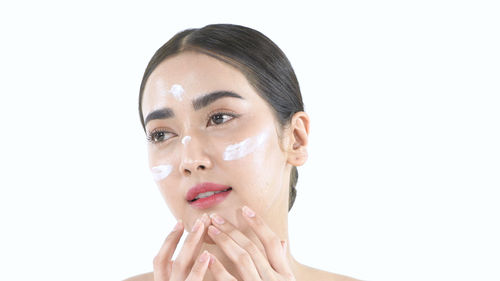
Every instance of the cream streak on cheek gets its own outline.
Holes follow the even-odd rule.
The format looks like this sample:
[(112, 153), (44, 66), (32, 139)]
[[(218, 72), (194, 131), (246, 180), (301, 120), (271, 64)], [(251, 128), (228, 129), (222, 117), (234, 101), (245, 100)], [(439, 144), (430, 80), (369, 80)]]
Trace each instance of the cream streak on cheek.
[(151, 168), (152, 175), (154, 180), (157, 181), (159, 181), (165, 179), (172, 171), (172, 165), (159, 165)]
[(248, 138), (238, 143), (227, 146), (223, 154), (223, 159), (227, 161), (235, 160), (240, 159), (253, 152), (260, 146), (263, 144), (267, 136), (265, 132), (254, 137)]

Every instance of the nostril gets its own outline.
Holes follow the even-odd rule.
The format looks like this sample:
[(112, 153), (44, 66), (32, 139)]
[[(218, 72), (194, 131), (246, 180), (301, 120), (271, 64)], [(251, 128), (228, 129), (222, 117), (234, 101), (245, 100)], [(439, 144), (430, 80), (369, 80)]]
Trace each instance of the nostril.
[(198, 168), (202, 170), (206, 169), (205, 168), (205, 166), (204, 165), (200, 165)]

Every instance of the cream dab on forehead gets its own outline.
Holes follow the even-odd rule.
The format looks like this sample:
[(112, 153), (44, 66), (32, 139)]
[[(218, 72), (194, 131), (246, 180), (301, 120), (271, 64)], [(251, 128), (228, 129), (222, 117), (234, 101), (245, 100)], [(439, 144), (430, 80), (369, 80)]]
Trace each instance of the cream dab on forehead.
[(173, 84), (169, 92), (179, 101), (182, 101), (182, 96), (184, 92), (184, 90), (182, 86), (178, 84)]
[(159, 181), (165, 179), (172, 171), (172, 165), (159, 165), (151, 168), (152, 175), (154, 180), (157, 181)]
[(185, 145), (191, 140), (191, 136), (184, 136), (181, 141), (181, 143)]
[(259, 148), (264, 142), (267, 136), (267, 132), (264, 132), (258, 135), (244, 140), (238, 143), (227, 146), (223, 154), (223, 159), (227, 161), (235, 160), (240, 159), (253, 152)]
[(181, 101), (182, 101), (182, 95), (183, 95), (185, 91), (181, 85), (177, 84), (173, 84), (169, 90), (164, 89), (166, 88), (165, 82), (163, 80), (159, 80), (156, 82), (156, 86), (162, 96), (166, 96), (168, 94), (172, 94), (172, 95), (176, 100)]

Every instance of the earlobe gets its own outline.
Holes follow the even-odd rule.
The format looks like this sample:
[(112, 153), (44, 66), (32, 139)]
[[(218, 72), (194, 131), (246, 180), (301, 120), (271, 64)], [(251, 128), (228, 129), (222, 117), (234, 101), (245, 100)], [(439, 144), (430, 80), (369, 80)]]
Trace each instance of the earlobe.
[(289, 141), (288, 146), (288, 163), (294, 166), (299, 166), (303, 165), (306, 161), (308, 156), (307, 149), (309, 133), (309, 125), (310, 121), (309, 117), (306, 113), (301, 111), (294, 114), (291, 120), (290, 125), (288, 129), (288, 137)]

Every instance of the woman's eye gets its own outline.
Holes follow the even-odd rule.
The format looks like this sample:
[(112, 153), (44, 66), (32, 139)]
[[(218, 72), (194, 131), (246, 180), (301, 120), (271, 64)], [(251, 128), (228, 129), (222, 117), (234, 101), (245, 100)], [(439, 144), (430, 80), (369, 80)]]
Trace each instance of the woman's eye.
[(165, 131), (154, 131), (149, 134), (148, 139), (149, 142), (156, 143), (162, 142), (168, 140), (173, 133), (172, 133)]
[(210, 118), (209, 123), (217, 125), (219, 125), (228, 121), (234, 118), (235, 116), (234, 114), (224, 113), (217, 113), (210, 116)]

